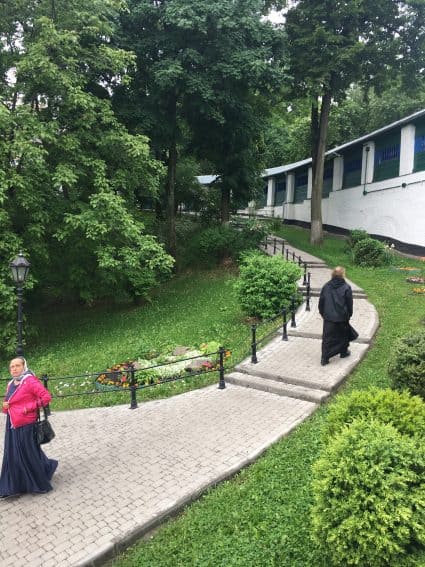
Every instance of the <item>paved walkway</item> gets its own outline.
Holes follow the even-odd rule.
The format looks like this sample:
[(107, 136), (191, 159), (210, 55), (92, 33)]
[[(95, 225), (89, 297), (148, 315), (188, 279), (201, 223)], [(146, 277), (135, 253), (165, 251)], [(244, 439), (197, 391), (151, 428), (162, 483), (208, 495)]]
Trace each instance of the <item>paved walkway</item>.
[[(313, 299), (312, 309), (309, 313), (301, 306), (297, 316), (297, 327), (290, 330), (289, 340), (285, 343), (279, 336), (258, 352), (258, 365), (245, 360), (228, 377), (225, 391), (213, 386), (167, 399), (143, 403), (133, 412), (124, 406), (53, 413), (52, 420), (57, 436), (46, 448), (46, 453), (61, 461), (53, 482), (55, 490), (45, 495), (30, 495), (0, 500), (0, 566), (5, 567), (54, 567), (98, 565), (201, 494), (206, 488), (230, 476), (254, 460), (268, 447), (287, 434), (318, 407), (351, 371), (365, 353), (377, 327), (377, 311), (364, 299), (354, 299), (354, 324), (361, 336), (352, 346), (352, 357), (332, 360), (328, 366), (320, 367), (320, 321), (317, 311), (317, 300)], [(324, 270), (321, 260), (311, 259), (312, 284), (318, 270)], [(0, 419), (0, 438), (3, 442), (5, 419)]]

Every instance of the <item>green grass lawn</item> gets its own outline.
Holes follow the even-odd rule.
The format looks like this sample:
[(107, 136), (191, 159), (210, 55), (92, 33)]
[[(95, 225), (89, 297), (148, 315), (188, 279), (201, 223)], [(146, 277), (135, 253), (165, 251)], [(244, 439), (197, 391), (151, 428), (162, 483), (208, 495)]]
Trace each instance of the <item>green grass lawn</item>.
[[(275, 445), (256, 463), (231, 480), (210, 491), (200, 500), (186, 509), (177, 520), (170, 521), (150, 540), (139, 543), (113, 563), (118, 567), (143, 566), (149, 567), (186, 566), (245, 566), (326, 567), (317, 553), (310, 537), (311, 477), (311, 464), (316, 460), (321, 448), (320, 428), (326, 419), (327, 409), (325, 405), (288, 437)], [(330, 403), (338, 403), (339, 396), (345, 396), (348, 391), (373, 386), (385, 387), (389, 384), (386, 369), (394, 342), (398, 338), (422, 325), (425, 319), (425, 297), (411, 295), (411, 285), (405, 282), (406, 274), (385, 268), (367, 269), (354, 267), (345, 251), (345, 242), (340, 238), (327, 238), (322, 248), (313, 248), (308, 243), (308, 233), (301, 229), (285, 227), (280, 233), (295, 246), (323, 258), (330, 265), (342, 264), (348, 269), (348, 277), (365, 289), (370, 300), (378, 309), (381, 325), (374, 344), (341, 391)], [(423, 267), (423, 262), (399, 258), (399, 265)], [(414, 564), (420, 567), (425, 565), (425, 553)]]
[[(248, 354), (250, 342), (250, 326), (239, 307), (232, 285), (236, 275), (236, 270), (217, 269), (209, 271), (197, 271), (173, 278), (158, 290), (150, 303), (140, 306), (102, 306), (92, 309), (56, 309), (30, 314), (36, 321), (40, 330), (35, 342), (27, 347), (26, 355), (30, 366), (39, 377), (45, 373), (52, 377), (83, 376), (75, 381), (70, 379), (50, 380), (49, 387), (53, 394), (67, 395), (92, 390), (94, 377), (90, 377), (90, 373), (100, 372), (116, 363), (140, 357), (146, 352), (155, 351), (162, 353), (170, 352), (177, 345), (196, 346), (209, 341), (218, 341), (226, 348), (232, 350), (232, 356), (226, 363), (228, 367)], [(138, 390), (137, 397), (140, 401), (173, 395), (218, 381), (218, 373), (214, 372), (164, 385)], [(128, 390), (121, 393), (105, 393), (56, 399), (53, 403), (54, 409), (65, 409), (129, 403), (130, 395)], [(7, 377), (7, 361), (3, 361), (1, 376)], [(259, 332), (259, 337), (270, 329), (270, 325), (263, 325)], [(4, 390), (5, 384), (4, 380), (0, 386)]]

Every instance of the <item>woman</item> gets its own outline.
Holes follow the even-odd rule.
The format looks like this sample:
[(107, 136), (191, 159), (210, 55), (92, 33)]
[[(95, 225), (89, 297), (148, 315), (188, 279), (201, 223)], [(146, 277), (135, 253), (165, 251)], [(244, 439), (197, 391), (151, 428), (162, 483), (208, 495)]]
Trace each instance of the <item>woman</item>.
[(340, 354), (341, 359), (351, 355), (348, 349), (350, 340), (353, 340), (357, 334), (349, 325), (349, 321), (353, 313), (353, 299), (351, 286), (345, 282), (345, 268), (338, 266), (333, 270), (331, 280), (324, 285), (321, 291), (319, 301), (319, 311), (323, 319), (322, 355), (321, 362), (322, 366), (328, 364), (331, 357)]
[(52, 489), (50, 481), (58, 465), (56, 460), (48, 459), (36, 442), (35, 429), (39, 408), (47, 405), (51, 399), (51, 395), (27, 367), (24, 357), (18, 357), (11, 360), (9, 367), (12, 379), (8, 384), (3, 404), (3, 412), (7, 414), (3, 462), (0, 478), (0, 497), (4, 497), (26, 493), (45, 493)]

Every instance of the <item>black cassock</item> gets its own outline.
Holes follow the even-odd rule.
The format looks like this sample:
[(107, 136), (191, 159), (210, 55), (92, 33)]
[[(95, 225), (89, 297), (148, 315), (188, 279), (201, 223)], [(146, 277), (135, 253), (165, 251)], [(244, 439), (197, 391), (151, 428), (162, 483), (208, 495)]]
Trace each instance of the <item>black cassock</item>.
[(323, 325), (322, 352), (322, 358), (328, 359), (338, 354), (347, 352), (350, 342), (356, 339), (359, 335), (351, 325), (347, 322), (335, 322), (324, 320)]

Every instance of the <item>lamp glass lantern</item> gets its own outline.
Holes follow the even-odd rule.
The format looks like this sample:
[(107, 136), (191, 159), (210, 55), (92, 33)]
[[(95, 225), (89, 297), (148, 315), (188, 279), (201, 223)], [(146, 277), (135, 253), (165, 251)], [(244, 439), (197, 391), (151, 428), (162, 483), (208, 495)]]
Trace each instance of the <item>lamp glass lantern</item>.
[(24, 257), (22, 253), (19, 253), (10, 264), (10, 268), (12, 273), (12, 277), (15, 284), (19, 286), (24, 284), (29, 272), (30, 264), (26, 258)]

